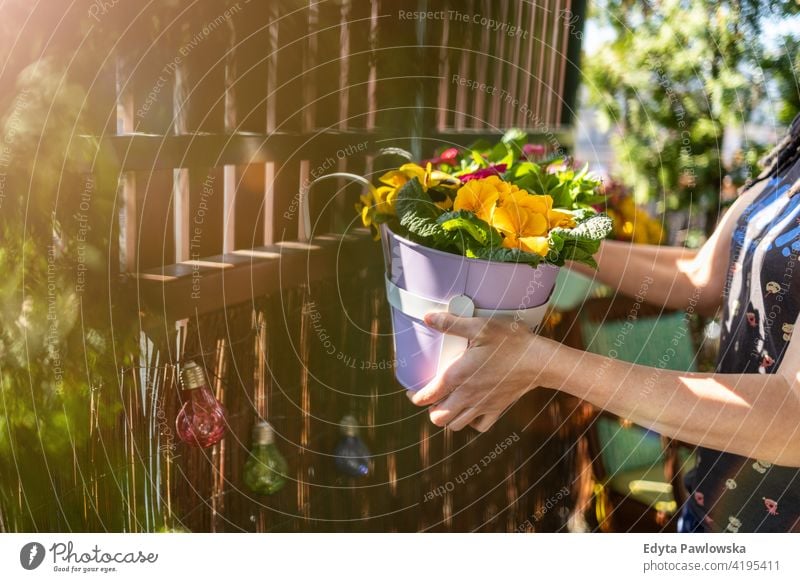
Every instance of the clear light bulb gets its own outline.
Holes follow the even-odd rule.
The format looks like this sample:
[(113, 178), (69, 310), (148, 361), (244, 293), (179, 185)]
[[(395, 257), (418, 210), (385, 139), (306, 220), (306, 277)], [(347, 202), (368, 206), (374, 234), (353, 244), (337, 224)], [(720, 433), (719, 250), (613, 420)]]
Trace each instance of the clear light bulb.
[(335, 463), (337, 470), (346, 475), (354, 477), (360, 477), (367, 476), (370, 471), (369, 462), (371, 454), (366, 445), (358, 435), (359, 431), (356, 419), (352, 415), (347, 415), (340, 422), (342, 436), (337, 445), (334, 452), (335, 458)]
[(189, 361), (183, 366), (181, 374), (183, 383), (183, 390), (182, 395), (184, 403), (176, 418), (176, 429), (179, 437), (184, 443), (205, 448), (214, 445), (223, 438), (226, 426), (225, 410), (223, 406), (214, 396), (210, 389), (203, 369), (193, 361)]
[(274, 443), (274, 434), (271, 425), (263, 421), (256, 424), (253, 429), (253, 447), (244, 468), (243, 480), (246, 486), (253, 492), (263, 494), (274, 494), (284, 487), (288, 470), (288, 463), (281, 454)]

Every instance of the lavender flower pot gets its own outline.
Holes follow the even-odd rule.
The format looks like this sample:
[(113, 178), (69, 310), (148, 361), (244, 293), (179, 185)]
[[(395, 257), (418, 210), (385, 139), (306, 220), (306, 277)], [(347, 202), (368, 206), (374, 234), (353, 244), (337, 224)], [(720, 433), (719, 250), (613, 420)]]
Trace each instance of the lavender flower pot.
[[(478, 316), (511, 316), (527, 313), (528, 317), (516, 317), (528, 325), (538, 324), (553, 290), (559, 268), (545, 263), (536, 268), (523, 264), (503, 263), (469, 258), (428, 248), (397, 235), (382, 225), (382, 241), (388, 278), (394, 286), (416, 297), (446, 304), (456, 296), (465, 296), (471, 299)], [(397, 379), (406, 389), (416, 391), (428, 384), (436, 375), (440, 367), (440, 355), (443, 359), (443, 335), (422, 323), (420, 310), (413, 317), (393, 305), (391, 309), (396, 363), (395, 371)], [(452, 342), (453, 336), (448, 336), (448, 342)], [(467, 347), (465, 340), (461, 351)], [(536, 321), (531, 321), (531, 314)]]

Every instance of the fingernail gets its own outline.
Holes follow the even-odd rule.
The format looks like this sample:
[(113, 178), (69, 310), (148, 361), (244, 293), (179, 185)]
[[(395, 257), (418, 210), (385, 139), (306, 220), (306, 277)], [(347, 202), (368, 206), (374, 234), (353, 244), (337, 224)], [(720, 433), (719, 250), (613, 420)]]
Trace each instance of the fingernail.
[(441, 323), (442, 316), (438, 313), (429, 313), (425, 315), (424, 321), (426, 325), (433, 327), (439, 327)]

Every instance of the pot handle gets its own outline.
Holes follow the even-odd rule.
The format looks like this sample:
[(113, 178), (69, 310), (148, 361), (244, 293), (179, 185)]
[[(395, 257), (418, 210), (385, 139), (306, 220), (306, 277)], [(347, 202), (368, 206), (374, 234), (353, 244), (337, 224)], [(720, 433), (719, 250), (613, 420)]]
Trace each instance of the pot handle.
[[(468, 346), (468, 339), (450, 334), (442, 334), (441, 346), (437, 371), (437, 376), (441, 375), (453, 362), (465, 352)], [(465, 295), (458, 295), (449, 300), (446, 311), (451, 314), (461, 317), (473, 317), (475, 313), (475, 307), (473, 301)]]
[[(299, 192), (300, 212), (298, 228), (298, 241), (303, 242), (308, 242), (311, 234), (310, 201), (309, 199), (311, 188), (319, 182), (323, 180), (336, 178), (337, 179), (343, 178), (361, 183), (368, 189), (372, 187), (371, 182), (364, 177), (356, 174), (345, 172), (338, 172), (320, 176), (311, 181), (307, 181), (302, 184)], [(412, 155), (407, 151), (401, 148), (393, 147), (387, 147), (378, 151), (374, 158), (375, 159), (388, 155), (393, 155), (412, 160)]]
[(323, 180), (344, 178), (361, 183), (368, 188), (372, 186), (370, 182), (362, 176), (356, 174), (341, 172), (337, 172), (320, 176), (313, 180), (302, 184), (299, 194), (300, 200), (300, 218), (298, 226), (298, 241), (303, 242), (309, 242), (311, 232), (310, 203), (309, 199), (311, 188), (319, 182)]

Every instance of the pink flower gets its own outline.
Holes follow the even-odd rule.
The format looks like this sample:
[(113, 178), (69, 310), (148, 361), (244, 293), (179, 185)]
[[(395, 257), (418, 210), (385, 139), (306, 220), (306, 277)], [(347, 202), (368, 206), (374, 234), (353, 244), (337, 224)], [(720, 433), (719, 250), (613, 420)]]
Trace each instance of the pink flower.
[(538, 158), (543, 157), (546, 151), (546, 147), (541, 144), (525, 144), (522, 149), (522, 159), (527, 158)]
[(506, 171), (507, 167), (506, 164), (496, 164), (498, 165), (493, 165), (486, 168), (482, 168), (473, 172), (459, 176), (460, 180), (465, 183), (471, 180), (482, 179), (491, 176), (499, 176)]
[(459, 155), (459, 152), (457, 148), (449, 148), (444, 150), (440, 155), (428, 161), (434, 165), (442, 164), (446, 164), (452, 166), (456, 164), (457, 159)]

